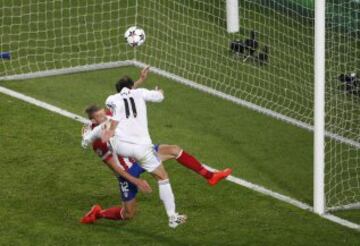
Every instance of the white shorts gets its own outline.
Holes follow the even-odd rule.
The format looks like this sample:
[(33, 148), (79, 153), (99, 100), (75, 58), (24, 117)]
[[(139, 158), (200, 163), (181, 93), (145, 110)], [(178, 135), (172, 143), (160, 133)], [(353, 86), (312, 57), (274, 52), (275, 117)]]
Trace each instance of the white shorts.
[(157, 168), (160, 166), (161, 162), (157, 155), (156, 151), (154, 149), (153, 145), (144, 145), (134, 144), (117, 140), (115, 136), (110, 141), (113, 149), (117, 154), (122, 156), (125, 157), (132, 158), (139, 162), (142, 167), (148, 172), (152, 172)]

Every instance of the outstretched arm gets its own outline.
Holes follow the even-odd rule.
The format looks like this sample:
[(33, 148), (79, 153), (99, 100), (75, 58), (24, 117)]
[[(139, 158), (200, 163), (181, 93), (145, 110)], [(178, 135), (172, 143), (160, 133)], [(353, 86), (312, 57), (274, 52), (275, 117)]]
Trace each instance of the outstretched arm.
[(135, 89), (141, 87), (144, 82), (148, 77), (149, 72), (150, 68), (150, 66), (147, 66), (141, 70), (139, 79), (138, 80), (134, 82), (134, 87)]
[(138, 187), (141, 191), (145, 193), (149, 193), (153, 191), (152, 190), (150, 186), (146, 181), (135, 177), (130, 174), (122, 168), (121, 167), (117, 160), (117, 157), (113, 155), (112, 157), (105, 161), (106, 165), (116, 173), (120, 175), (124, 178)]
[(92, 130), (90, 126), (84, 126), (82, 129), (82, 140), (81, 144), (83, 148), (87, 148), (90, 144), (91, 145), (94, 140), (100, 137), (102, 126), (103, 128), (103, 125), (99, 125), (93, 129)]
[(144, 100), (150, 102), (162, 102), (164, 99), (164, 92), (163, 90), (158, 88), (156, 86), (154, 90), (150, 90), (143, 88), (137, 89), (137, 91), (140, 91)]
[(103, 143), (105, 143), (109, 141), (111, 137), (113, 137), (115, 133), (115, 130), (119, 122), (115, 120), (111, 119), (113, 120), (110, 120), (110, 125), (109, 127), (104, 129), (101, 134), (101, 139)]

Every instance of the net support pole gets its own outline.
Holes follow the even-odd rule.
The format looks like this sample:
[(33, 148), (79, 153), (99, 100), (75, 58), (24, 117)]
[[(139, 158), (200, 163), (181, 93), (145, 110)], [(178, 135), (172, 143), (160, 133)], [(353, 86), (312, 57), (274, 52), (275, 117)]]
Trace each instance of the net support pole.
[(325, 130), (325, 0), (315, 0), (315, 21), (314, 64), (314, 137), (314, 195), (314, 212), (321, 215), (325, 213), (325, 188), (324, 184), (325, 180), (325, 134), (324, 136)]
[(238, 0), (226, 0), (226, 8), (227, 26), (227, 32), (230, 33), (234, 33), (239, 31), (239, 13)]

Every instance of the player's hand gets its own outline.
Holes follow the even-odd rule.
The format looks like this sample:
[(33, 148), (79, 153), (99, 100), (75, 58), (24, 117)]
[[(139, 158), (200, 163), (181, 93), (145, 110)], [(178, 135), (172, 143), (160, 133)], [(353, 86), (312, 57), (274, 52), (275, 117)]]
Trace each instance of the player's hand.
[(147, 66), (141, 70), (140, 75), (140, 80), (145, 81), (148, 77), (149, 72), (150, 70), (150, 66)]
[(88, 124), (84, 124), (81, 130), (81, 136), (84, 136), (87, 132), (91, 131), (91, 126)]
[(163, 95), (164, 95), (164, 91), (157, 86), (156, 85), (155, 90), (159, 92)]
[(150, 186), (146, 180), (138, 179), (136, 185), (139, 189), (141, 192), (146, 193), (151, 193), (152, 191), (151, 187)]
[(107, 129), (105, 130), (103, 130), (101, 135), (101, 139), (103, 143), (107, 143), (110, 139), (110, 138), (114, 136), (114, 131)]
[(150, 66), (147, 66), (145, 67), (141, 70), (139, 79), (134, 83), (133, 88), (135, 88), (135, 89), (140, 87), (146, 79), (147, 79), (150, 68)]

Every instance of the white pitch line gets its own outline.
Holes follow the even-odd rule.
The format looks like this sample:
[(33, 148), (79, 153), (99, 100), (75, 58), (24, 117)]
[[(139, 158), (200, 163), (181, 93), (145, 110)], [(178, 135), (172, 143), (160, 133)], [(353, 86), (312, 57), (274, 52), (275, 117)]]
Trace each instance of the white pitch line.
[[(250, 182), (240, 178), (231, 175), (226, 178), (226, 180), (247, 188), (258, 192), (267, 196), (269, 196), (281, 201), (285, 202), (301, 209), (313, 212), (313, 207), (308, 204), (307, 204), (295, 199), (279, 193), (275, 192), (264, 187)], [(319, 216), (323, 218), (339, 224), (352, 229), (359, 230), (360, 232), (360, 225), (328, 213)], [(217, 169), (215, 169), (209, 166), (205, 165), (204, 166), (213, 171), (217, 171)]]
[(226, 179), (229, 181), (245, 187), (247, 188), (258, 192), (275, 198), (281, 201), (288, 203), (304, 210), (307, 210), (313, 212), (313, 208), (309, 205), (300, 201), (297, 200), (281, 194), (268, 189), (264, 187), (250, 182), (240, 178), (232, 176), (230, 176)]
[(20, 93), (13, 90), (8, 89), (4, 87), (0, 86), (0, 92), (7, 95), (14, 97), (21, 100), (37, 106), (42, 108), (56, 113), (61, 115), (78, 121), (83, 123), (87, 123), (90, 121), (78, 115), (65, 110), (50, 104), (44, 102), (39, 100), (32, 97), (30, 97)]
[[(231, 182), (268, 196), (272, 197), (278, 200), (285, 202), (301, 209), (313, 212), (312, 206), (302, 202), (295, 199), (281, 194), (268, 189), (264, 187), (250, 182), (243, 179), (232, 176), (230, 176), (226, 179)], [(8, 89), (4, 87), (0, 86), (0, 92), (4, 94), (8, 95), (37, 106), (47, 110), (61, 115), (77, 121), (83, 123), (88, 123), (89, 121), (85, 118), (76, 114), (72, 113), (68, 111), (55, 106), (25, 95), (21, 93)], [(325, 214), (320, 216), (330, 221), (337, 223), (346, 227), (360, 231), (360, 225), (347, 220), (341, 218), (331, 214)], [(208, 169), (215, 171), (216, 169), (206, 165)]]
[[(295, 119), (271, 110), (250, 102), (214, 89), (177, 75), (155, 67), (151, 67), (150, 70), (154, 73), (170, 79), (209, 94), (232, 102), (250, 109), (280, 120), (293, 125), (310, 131), (314, 130), (312, 125)], [(126, 60), (124, 61), (111, 62), (105, 63), (79, 66), (67, 68), (47, 70), (48, 71), (31, 72), (31, 73), (0, 76), (0, 81), (5, 80), (19, 80), (51, 76), (68, 74), (82, 72), (92, 71), (100, 69), (117, 68), (117, 67), (130, 66), (143, 67), (148, 66), (144, 63), (136, 60)], [(325, 136), (335, 140), (339, 142), (347, 144), (356, 148), (360, 149), (360, 143), (358, 139), (354, 140), (325, 130)]]
[(57, 69), (53, 69), (44, 71), (34, 72), (23, 74), (19, 74), (3, 76), (0, 77), (0, 81), (5, 80), (3, 81), (14, 80), (22, 80), (26, 79), (39, 78), (51, 76), (63, 75), (75, 73), (92, 71), (102, 69), (116, 68), (124, 66), (129, 66), (133, 64), (133, 61), (129, 60), (124, 60), (126, 61), (121, 61), (113, 62), (98, 64), (85, 65), (67, 68)]
[[(307, 210), (313, 212), (313, 208), (309, 205), (300, 201), (281, 194), (268, 189), (264, 187), (250, 182), (240, 178), (231, 175), (226, 178), (226, 179), (231, 182), (235, 183), (239, 185), (258, 192), (263, 194), (269, 196), (273, 197), (281, 201), (288, 203), (304, 210)], [(219, 171), (207, 165), (203, 165), (206, 166), (209, 170), (214, 171)]]
[[(305, 129), (309, 131), (314, 131), (314, 127), (312, 125), (276, 112), (258, 105), (231, 95), (225, 93), (204, 85), (197, 83), (193, 81), (171, 73), (155, 67), (150, 67), (150, 71), (157, 74), (190, 87), (217, 97), (230, 101), (234, 103), (255, 111), (285, 122), (298, 127)], [(335, 140), (339, 142), (347, 144), (356, 148), (360, 149), (360, 142), (342, 136), (325, 130), (325, 136)], [(133, 65), (142, 68), (148, 65), (138, 61), (133, 61)]]
[(360, 231), (360, 225), (347, 220), (341, 218), (332, 214), (328, 213), (326, 214), (321, 215), (321, 217), (333, 222), (337, 223), (346, 227)]

